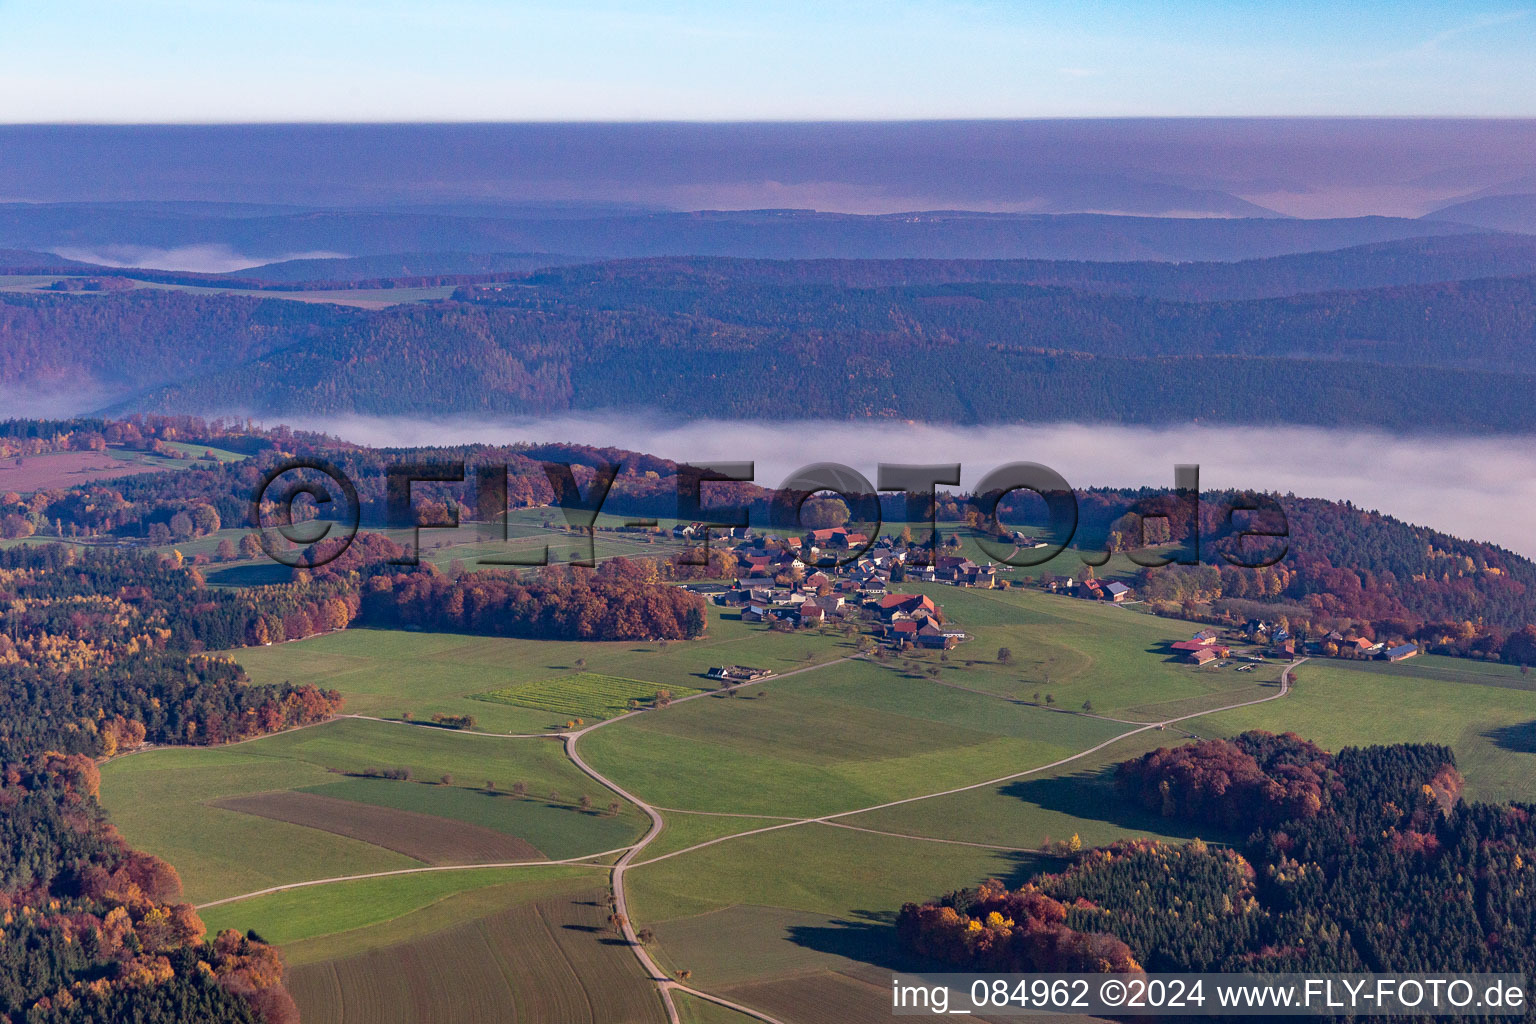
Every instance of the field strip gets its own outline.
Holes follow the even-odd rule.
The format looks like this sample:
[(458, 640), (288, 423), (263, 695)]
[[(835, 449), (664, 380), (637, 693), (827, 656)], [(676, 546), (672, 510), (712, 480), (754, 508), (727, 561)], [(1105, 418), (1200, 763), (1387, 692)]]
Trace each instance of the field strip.
[(194, 909), (201, 910), (271, 894), (297, 889), (329, 884), (388, 877), (436, 872), (564, 865), (577, 866), (606, 867), (602, 865), (584, 865), (585, 861), (630, 850), (634, 847), (621, 847), (610, 850), (559, 860), (532, 860), (496, 863), (428, 866), (301, 881), (274, 886), (197, 905)]

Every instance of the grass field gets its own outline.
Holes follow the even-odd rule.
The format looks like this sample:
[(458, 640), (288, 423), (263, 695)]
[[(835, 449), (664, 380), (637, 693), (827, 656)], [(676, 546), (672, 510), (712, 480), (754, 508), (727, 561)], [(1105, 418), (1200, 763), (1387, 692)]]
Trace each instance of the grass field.
[[(1214, 842), (1240, 838), (1220, 835), (1210, 827), (1195, 827), (1164, 819), (1120, 798), (1114, 791), (1111, 775), (1114, 764), (1151, 750), (1185, 741), (1179, 733), (1152, 731), (1122, 740), (1093, 755), (1049, 771), (996, 785), (841, 819), (845, 824), (883, 831), (1013, 847), (1040, 848), (1078, 834), (1084, 846), (1100, 845), (1131, 836), (1180, 841), (1198, 837)], [(945, 855), (941, 847), (934, 856)]]
[[(440, 730), (353, 720), (342, 720), (223, 748), (154, 750), (109, 762), (103, 769), (102, 800), (131, 844), (167, 859), (180, 870), (190, 901), (204, 902), (294, 881), (422, 866), (421, 861), (354, 838), (214, 806), (216, 801), (255, 794), (299, 790), (442, 817), (525, 838), (548, 856), (560, 858), (611, 849), (632, 841), (643, 831), (643, 817), (627, 804), (617, 817), (579, 811), (573, 804), (584, 794), (601, 810), (614, 796), (569, 764), (556, 741), (514, 741), (455, 734)], [(410, 768), (418, 783), (349, 778), (346, 774), (396, 766)], [(526, 783), (531, 799), (517, 800), (506, 793), (517, 780)], [(498, 783), (499, 795), (481, 793), (486, 780)], [(445, 775), (453, 776), (453, 785), (434, 784)]]
[[(1056, 706), (1075, 710), (1088, 700), (1096, 713), (1141, 721), (1160, 720), (1178, 713), (1232, 702), (1233, 693), (1279, 680), (1280, 664), (1260, 665), (1255, 672), (1237, 673), (1235, 669), (1197, 668), (1171, 656), (1168, 644), (1189, 638), (1195, 629), (1190, 623), (1142, 614), (1133, 609), (1024, 589), (998, 590), (965, 589), (928, 584), (920, 589), (941, 604), (951, 620), (977, 636), (951, 653), (945, 677), (956, 683), (1002, 695), (1031, 700), (1054, 696)], [(1005, 646), (1013, 653), (1010, 664), (996, 663), (997, 651)], [(933, 662), (934, 654), (916, 660)]]
[(755, 1019), (706, 1000), (679, 992), (674, 994), (674, 1000), (682, 1024), (750, 1024)]
[[(652, 706), (661, 687), (654, 683), (584, 672), (551, 678), (489, 692), (470, 695), (476, 700), (543, 710), (562, 717), (596, 721), (629, 712), (632, 700), (638, 708)], [(703, 691), (686, 687), (668, 688), (674, 699), (693, 695)]]
[(1016, 772), (1057, 759), (1111, 737), (1124, 726), (1007, 703), (940, 685), (856, 660), (772, 683), (769, 696), (707, 697), (654, 714), (625, 719), (582, 740), (583, 754), (601, 771), (643, 798), (668, 807), (765, 815), (815, 815), (835, 812)]
[(545, 731), (553, 724), (549, 711), (477, 700), (473, 696), (577, 673), (576, 661), (584, 659), (586, 672), (640, 681), (672, 689), (674, 694), (706, 684), (709, 666), (730, 663), (752, 664), (782, 672), (851, 653), (840, 639), (808, 634), (782, 634), (711, 611), (708, 635), (700, 641), (663, 643), (592, 643), (467, 636), (455, 634), (354, 629), (265, 648), (242, 649), (234, 654), (256, 683), (306, 682), (343, 691), (349, 712), (395, 719), (408, 712), (422, 720), (434, 713), (474, 716), (481, 730), (524, 733)]
[(551, 896), (588, 890), (602, 875), (592, 868), (564, 864), (521, 868), (484, 868), (365, 879), (305, 889), (288, 890), (200, 911), (211, 932), (225, 928), (250, 929), (283, 947), (285, 961), (292, 966), (353, 955), (382, 946), (398, 944), (433, 933), (469, 917)]
[(649, 860), (708, 841), (782, 823), (782, 819), (764, 817), (738, 816), (669, 812), (664, 815), (665, 827), (662, 833), (645, 847), (641, 860)]

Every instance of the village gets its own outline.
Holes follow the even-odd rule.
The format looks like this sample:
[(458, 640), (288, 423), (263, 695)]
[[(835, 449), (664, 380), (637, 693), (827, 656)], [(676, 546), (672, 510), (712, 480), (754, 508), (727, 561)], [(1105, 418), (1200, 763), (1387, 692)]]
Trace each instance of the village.
[[(883, 535), (872, 543), (867, 535), (841, 527), (811, 530), (799, 537), (756, 534), (748, 528), (709, 527), (710, 540), (728, 544), (735, 583), (695, 585), (695, 589), (719, 606), (739, 608), (742, 620), (784, 629), (842, 626), (874, 633), (880, 642), (896, 649), (918, 648), (948, 651), (969, 639), (964, 630), (948, 624), (941, 606), (926, 595), (893, 592), (893, 584), (922, 582), (964, 587), (1005, 589), (1030, 583), (1046, 593), (1119, 605), (1136, 601), (1132, 587), (1119, 580), (1044, 574), (1029, 580), (1013, 578), (1013, 566), (981, 563), (942, 547), (931, 560), (926, 550)], [(1305, 656), (1398, 662), (1421, 653), (1413, 643), (1387, 643), (1334, 631), (1323, 636), (1293, 635), (1285, 622), (1251, 619), (1242, 625), (1223, 629), (1204, 627), (1185, 640), (1170, 643), (1165, 654), (1199, 668), (1226, 668), (1247, 672), (1265, 661)], [(755, 670), (738, 665), (711, 668), (710, 677), (730, 682), (756, 681)], [(705, 524), (677, 525), (672, 534), (684, 542), (703, 539)]]

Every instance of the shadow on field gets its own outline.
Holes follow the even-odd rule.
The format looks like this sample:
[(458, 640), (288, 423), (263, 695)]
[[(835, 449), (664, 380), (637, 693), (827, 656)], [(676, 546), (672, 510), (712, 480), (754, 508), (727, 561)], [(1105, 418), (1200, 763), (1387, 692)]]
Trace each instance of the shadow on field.
[(914, 971), (924, 966), (902, 949), (896, 933), (894, 912), (854, 911), (857, 920), (835, 919), (824, 925), (798, 925), (788, 928), (788, 938), (796, 945), (877, 967), (902, 972)]
[[(1046, 778), (1017, 780), (1002, 787), (1001, 793), (1070, 817), (1107, 823), (1122, 829), (1136, 830), (1189, 839), (1200, 837), (1209, 840), (1221, 840), (1227, 837), (1214, 835), (1212, 826), (1187, 823), (1153, 814), (1116, 792), (1113, 782), (1113, 769), (1107, 769)], [(1065, 839), (1066, 835), (1055, 835), (1052, 839)], [(1029, 841), (1037, 841), (1043, 837), (1028, 837)]]
[(1536, 753), (1536, 720), (1498, 728), (1484, 732), (1483, 736), (1491, 740), (1501, 749), (1515, 752)]

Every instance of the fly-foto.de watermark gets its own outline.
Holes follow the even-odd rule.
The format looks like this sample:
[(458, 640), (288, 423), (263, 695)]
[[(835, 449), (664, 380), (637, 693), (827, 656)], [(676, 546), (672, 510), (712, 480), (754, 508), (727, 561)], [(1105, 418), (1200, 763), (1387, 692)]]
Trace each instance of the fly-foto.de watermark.
[[(853, 467), (824, 461), (801, 468), (754, 504), (766, 506), (767, 528), (792, 536), (804, 532), (803, 511), (813, 496), (834, 496), (846, 505), (856, 541), (829, 559), (828, 565), (844, 565), (866, 556), (887, 524), (882, 494), (904, 494), (902, 526), (924, 528), (930, 551), (938, 548), (940, 489), (959, 486), (961, 464), (879, 464), (874, 484)], [(265, 551), (274, 559), (293, 568), (316, 568), (344, 554), (361, 528), (364, 511), (357, 484), (331, 461), (299, 456), (271, 466), (252, 492), (251, 517)], [(1079, 497), (1060, 473), (1037, 462), (1013, 462), (989, 471), (961, 502), (975, 513), (966, 518), (982, 551), (995, 562), (1016, 567), (1043, 566), (1071, 547), (1079, 532)], [(409, 533), (408, 553), (401, 564), (415, 564), (421, 529), (458, 529), (463, 508), (478, 522), (501, 525), (501, 541), (507, 541), (510, 464), (446, 461), (391, 464), (385, 470), (382, 528)], [(1175, 507), (1135, 513), (1141, 533), (1126, 555), (1142, 567), (1199, 564), (1202, 512), (1212, 522), (1209, 500), (1200, 495), (1198, 465), (1177, 465), (1167, 498)], [(755, 484), (755, 464), (749, 461), (676, 465), (674, 519), (689, 526), (686, 556), (707, 562), (710, 532), (748, 529), (750, 506), (707, 502), (707, 484)], [(1217, 558), (1237, 568), (1274, 566), (1288, 551), (1289, 527), (1279, 502), (1265, 494), (1222, 497), (1214, 519), (1229, 530)], [(539, 467), (568, 528), (591, 539), (599, 516), (605, 512), (623, 464), (598, 461), (582, 464), (588, 479), (583, 486), (572, 463), (540, 460)], [(1037, 531), (1051, 540), (1019, 545), (1019, 532), (1003, 524), (1002, 512), (1011, 497), (1023, 491), (1038, 497), (1048, 519)], [(418, 515), (412, 490), (419, 484), (459, 487), (446, 522), (422, 522)], [(1177, 519), (1185, 527), (1182, 541), (1173, 551), (1147, 544), (1149, 523)], [(548, 548), (481, 557), (481, 564), (524, 567), (548, 564)], [(1085, 550), (1078, 553), (1085, 564), (1102, 565), (1110, 552)], [(657, 527), (656, 518), (620, 517), (626, 527)], [(296, 514), (305, 497), (311, 504), (307, 514)]]

